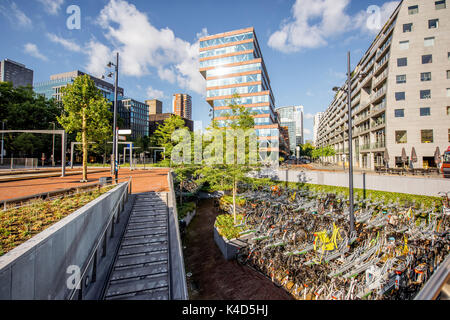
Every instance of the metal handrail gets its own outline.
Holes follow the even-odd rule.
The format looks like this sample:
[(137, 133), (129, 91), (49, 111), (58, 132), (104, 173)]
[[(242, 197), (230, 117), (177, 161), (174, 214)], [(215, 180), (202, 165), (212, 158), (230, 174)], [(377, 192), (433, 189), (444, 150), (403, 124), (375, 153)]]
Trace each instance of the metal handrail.
[(432, 300), (436, 299), (441, 291), (442, 287), (450, 280), (450, 254), (439, 266), (421, 290), (416, 296), (413, 300)]
[[(128, 186), (124, 190), (121, 195), (119, 201), (118, 200), (111, 211), (112, 213), (108, 220), (108, 221), (96, 241), (96, 243), (90, 254), (84, 267), (79, 280), (72, 291), (68, 296), (68, 300), (73, 300), (78, 290), (78, 295), (77, 299), (82, 301), (83, 295), (83, 280), (86, 279), (87, 273), (92, 263), (93, 263), (92, 279), (89, 281), (93, 284), (96, 280), (97, 266), (97, 257), (100, 244), (102, 244), (102, 257), (106, 256), (106, 250), (108, 229), (111, 225), (111, 230), (110, 235), (111, 239), (114, 235), (114, 218), (117, 216), (117, 218), (115, 222), (117, 224), (119, 221), (119, 216), (122, 210), (118, 207), (122, 204), (125, 195), (131, 194), (131, 185), (132, 177), (128, 177)], [(116, 208), (117, 209), (117, 215), (116, 214)]]

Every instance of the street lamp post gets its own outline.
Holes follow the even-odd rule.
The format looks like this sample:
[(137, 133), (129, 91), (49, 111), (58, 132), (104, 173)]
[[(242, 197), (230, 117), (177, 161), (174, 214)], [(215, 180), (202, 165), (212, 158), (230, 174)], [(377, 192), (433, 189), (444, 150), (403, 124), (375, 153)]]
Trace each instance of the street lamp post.
[[(350, 52), (348, 52), (347, 57), (347, 91), (348, 113), (348, 139), (349, 161), (349, 207), (350, 233), (355, 232), (354, 211), (354, 201), (353, 178), (353, 165), (352, 142), (352, 121), (351, 98), (351, 73), (350, 56)], [(332, 91), (340, 91), (345, 89), (336, 87)], [(345, 150), (345, 144), (344, 146), (344, 152)]]
[[(2, 132), (1, 149), (1, 163), (3, 166), (4, 150), (4, 133)], [(2, 121), (2, 130), (5, 130), (4, 125), (6, 121)]]
[[(52, 165), (54, 168), (55, 164), (54, 154), (55, 140), (55, 135), (53, 132), (52, 148)], [(53, 124), (53, 130), (55, 130), (55, 124), (54, 122), (50, 122)]]
[[(110, 62), (108, 63), (107, 67), (112, 68), (110, 67), (114, 66), (114, 73), (115, 77), (114, 86), (114, 101), (113, 122), (113, 144), (112, 167), (112, 172), (114, 176), (116, 183), (118, 182), (118, 138), (117, 115), (118, 93), (118, 83), (119, 61), (119, 54), (117, 51), (116, 56), (116, 63)], [(112, 73), (108, 73), (108, 77), (112, 77)]]

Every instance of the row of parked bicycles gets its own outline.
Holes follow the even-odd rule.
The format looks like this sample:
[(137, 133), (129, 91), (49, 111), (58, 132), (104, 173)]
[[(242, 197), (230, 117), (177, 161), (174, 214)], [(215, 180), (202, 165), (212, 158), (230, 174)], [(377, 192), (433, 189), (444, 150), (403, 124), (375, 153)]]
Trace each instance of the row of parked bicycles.
[[(237, 209), (244, 217), (237, 226), (242, 229), (240, 240), (246, 244), (238, 252), (237, 261), (261, 272), (279, 286), (284, 288), (298, 299), (313, 300), (344, 300), (363, 299), (374, 300), (387, 299), (404, 300), (413, 299), (436, 269), (447, 257), (450, 247), (450, 216), (448, 194), (443, 194), (443, 205), (417, 208), (413, 203), (409, 204), (394, 202), (386, 204), (383, 200), (355, 199), (355, 231), (349, 232), (349, 200), (343, 195), (329, 194), (305, 190), (283, 189), (278, 186), (260, 188), (256, 191), (248, 185), (242, 185), (240, 196), (246, 200), (244, 205)], [(231, 213), (232, 207), (224, 208)]]

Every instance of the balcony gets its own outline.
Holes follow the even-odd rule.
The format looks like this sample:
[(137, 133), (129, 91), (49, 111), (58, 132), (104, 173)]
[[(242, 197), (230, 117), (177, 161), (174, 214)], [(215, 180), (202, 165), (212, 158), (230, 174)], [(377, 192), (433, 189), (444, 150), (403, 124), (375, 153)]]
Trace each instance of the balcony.
[(384, 86), (376, 92), (371, 95), (370, 98), (370, 103), (374, 103), (381, 99), (382, 97), (386, 95), (387, 88), (386, 85)]
[(366, 151), (371, 149), (371, 147), (370, 143), (367, 143), (360, 145), (360, 150), (362, 151)]
[(380, 71), (384, 69), (384, 67), (388, 65), (389, 57), (390, 57), (390, 53), (388, 52), (380, 61), (375, 67), (374, 70), (374, 75), (377, 76), (380, 72)]
[(387, 146), (386, 145), (385, 141), (377, 141), (379, 142), (372, 143), (371, 148), (371, 150), (382, 149), (383, 149)]
[(386, 110), (386, 101), (383, 101), (383, 102), (375, 106), (371, 111), (371, 116), (374, 117), (378, 115)]
[(385, 69), (379, 76), (374, 79), (374, 86), (372, 87), (377, 88), (381, 83), (382, 85), (383, 81), (387, 79), (388, 73), (388, 69)]

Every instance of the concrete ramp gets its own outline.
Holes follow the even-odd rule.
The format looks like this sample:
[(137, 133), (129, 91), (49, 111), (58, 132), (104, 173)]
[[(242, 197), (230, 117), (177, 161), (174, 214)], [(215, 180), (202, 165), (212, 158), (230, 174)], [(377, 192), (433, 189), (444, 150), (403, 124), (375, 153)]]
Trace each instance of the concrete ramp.
[(167, 193), (148, 192), (137, 195), (117, 254), (114, 261), (104, 294), (104, 299), (109, 300), (171, 300), (170, 287), (170, 269), (169, 228), (168, 221), (169, 217), (167, 203)]

